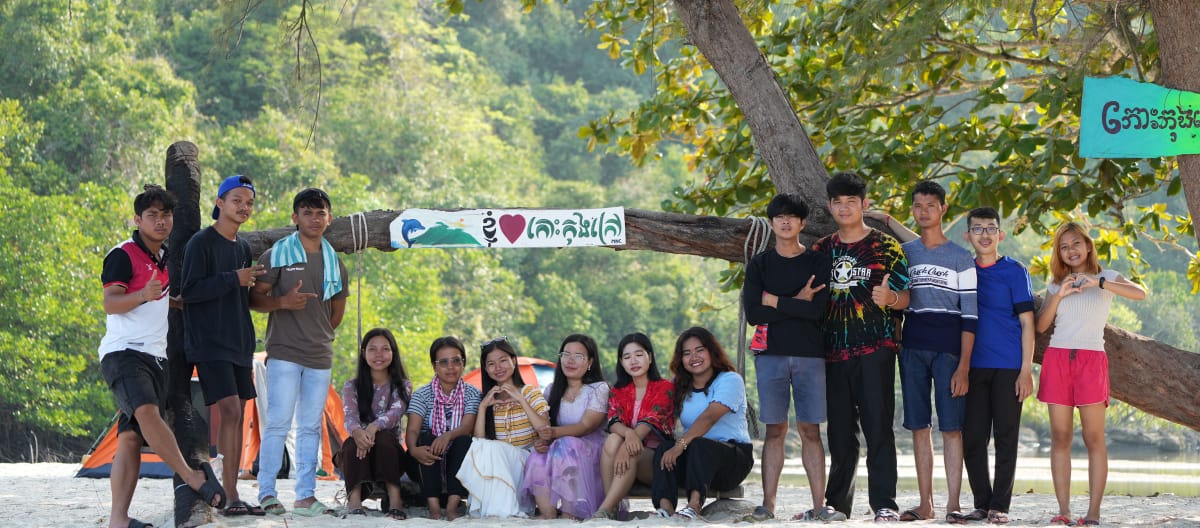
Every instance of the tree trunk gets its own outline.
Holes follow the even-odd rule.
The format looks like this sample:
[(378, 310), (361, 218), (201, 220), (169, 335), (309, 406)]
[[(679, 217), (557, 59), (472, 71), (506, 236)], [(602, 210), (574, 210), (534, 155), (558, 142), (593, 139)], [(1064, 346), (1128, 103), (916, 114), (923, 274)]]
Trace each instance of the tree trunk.
[[(192, 366), (185, 358), (183, 340), (184, 333), (182, 311), (172, 307), (169, 311), (169, 324), (167, 354), (167, 421), (171, 423), (181, 452), (193, 468), (209, 460), (209, 433), (207, 424), (192, 404), (191, 393)], [(201, 228), (201, 210), (199, 202), (200, 176), (197, 145), (189, 142), (176, 142), (167, 149), (165, 168), (166, 188), (176, 196), (177, 204), (174, 210), (174, 227), (168, 241), (169, 252), (168, 266), (172, 296), (176, 296), (182, 280), (183, 251), (188, 240)], [(182, 527), (198, 526), (212, 521), (209, 507), (189, 487), (175, 474), (174, 514), (175, 526)]]
[[(826, 202), (824, 187), (828, 172), (809, 138), (780, 82), (743, 22), (735, 4), (730, 0), (675, 0), (674, 4), (694, 44), (708, 61), (735, 99), (751, 131), (757, 152), (766, 165), (773, 184), (779, 192), (802, 194), (807, 202), (814, 205)], [(805, 231), (813, 234), (828, 233), (835, 228), (825, 208), (814, 206)]]
[[(1200, 38), (1200, 11), (1195, 0), (1151, 0), (1150, 9), (1157, 36), (1162, 74), (1159, 83), (1169, 88), (1200, 92)], [(1193, 220), (1200, 219), (1200, 154), (1177, 156), (1186, 201)], [(1200, 229), (1194, 234), (1200, 242)]]

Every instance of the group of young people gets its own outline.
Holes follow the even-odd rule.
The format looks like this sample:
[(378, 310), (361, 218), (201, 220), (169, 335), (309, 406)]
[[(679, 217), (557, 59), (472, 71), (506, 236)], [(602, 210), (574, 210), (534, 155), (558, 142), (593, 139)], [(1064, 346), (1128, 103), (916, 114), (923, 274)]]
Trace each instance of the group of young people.
[[(951, 523), (978, 521), (1007, 524), (1016, 468), (1022, 404), (1034, 392), (1033, 358), (1035, 333), (1051, 333), (1038, 384), (1038, 399), (1047, 404), (1052, 430), (1051, 467), (1060, 512), (1049, 521), (1063, 525), (1098, 525), (1107, 472), (1103, 421), (1110, 394), (1103, 330), (1114, 295), (1139, 301), (1146, 291), (1114, 271), (1101, 269), (1094, 243), (1080, 223), (1066, 222), (1057, 229), (1052, 243), (1051, 278), (1044, 303), (1038, 310), (1028, 270), (1019, 262), (1000, 253), (999, 244), (1006, 237), (996, 210), (985, 206), (968, 212), (965, 237), (975, 254), (947, 238), (942, 223), (947, 209), (945, 189), (934, 181), (919, 182), (911, 192), (912, 216), (922, 232), (918, 235), (886, 215), (869, 212), (865, 182), (854, 173), (838, 173), (827, 183), (828, 208), (839, 230), (807, 248), (798, 241), (810, 209), (797, 195), (778, 194), (767, 207), (776, 246), (758, 255), (747, 265), (743, 297), (749, 323), (757, 325), (754, 350), (762, 421), (768, 425), (762, 456), (763, 503), (753, 514), (761, 519), (774, 517), (790, 403), (794, 401), (804, 467), (812, 492), (813, 508), (794, 518), (834, 521), (850, 517), (860, 448), (856, 435), (860, 429), (866, 442), (868, 497), (875, 521), (914, 521), (934, 518), (932, 422), (935, 410), (942, 439), (947, 488), (946, 520)], [(900, 513), (896, 502), (897, 458), (893, 431), (895, 372), (898, 358), (903, 400), (903, 426), (912, 432), (920, 503)], [(1089, 458), (1089, 506), (1086, 515), (1072, 520), (1069, 501), (1073, 415), (1078, 407)], [(973, 496), (972, 508), (964, 510), (959, 502), (964, 465)], [(831, 464), (826, 478), (819, 426), (826, 419)], [(901, 240), (866, 225), (865, 216), (883, 221)], [(989, 467), (988, 447), (994, 442), (995, 467)]]
[[(621, 518), (629, 512), (626, 497), (637, 481), (650, 486), (657, 515), (697, 518), (708, 493), (738, 487), (754, 465), (746, 417), (746, 387), (715, 336), (705, 328), (693, 327), (679, 335), (670, 364), (675, 380), (662, 378), (649, 337), (641, 333), (627, 334), (616, 347), (616, 383), (610, 387), (601, 370), (600, 351), (591, 336), (571, 334), (562, 341), (552, 383), (540, 390), (522, 380), (515, 348), (504, 336), (480, 345), (479, 361), (483, 371), (480, 390), (462, 380), (468, 357), (461, 341), (451, 335), (435, 339), (428, 355), (435, 371), (431, 381), (412, 392), (392, 332), (381, 328), (370, 330), (363, 339), (356, 378), (345, 383), (346, 428), (353, 432), (341, 450), (343, 475), (349, 495), (349, 514), (363, 514), (361, 484), (382, 482), (388, 488), (390, 504), (401, 505), (398, 484), (403, 473), (418, 482), (431, 519), (454, 520), (465, 500), (472, 517)], [(687, 490), (686, 505), (676, 512), (679, 489)], [(402, 436), (400, 417), (408, 416)]]
[[(168, 272), (166, 242), (172, 230), (176, 198), (160, 186), (148, 185), (134, 200), (134, 232), (106, 255), (101, 276), (108, 328), (99, 348), (102, 371), (119, 408), (118, 447), (113, 463), (111, 528), (148, 526), (127, 515), (139, 472), (141, 446), (146, 443), (207, 503), (228, 515), (262, 515), (287, 511), (276, 497), (275, 481), (283, 462), (284, 443), (295, 421), (296, 514), (314, 516), (333, 511), (314, 497), (322, 413), (330, 381), (334, 332), (344, 316), (347, 272), (323, 234), (332, 221), (330, 197), (323, 191), (310, 187), (294, 196), (292, 219), (297, 229), (256, 258), (237, 231), (253, 214), (256, 190), (250, 178), (232, 175), (221, 182), (212, 214), (214, 224), (198, 232), (187, 242), (177, 283), (172, 286)], [(177, 446), (174, 435), (160, 415), (165, 398), (165, 372), (168, 309), (172, 306), (182, 308), (185, 359), (196, 368), (205, 403), (218, 422), (216, 443), (223, 463), (219, 477), (208, 462), (191, 469)], [(237, 487), (243, 439), (243, 411), (246, 401), (258, 397), (267, 414), (258, 461), (259, 506), (241, 500)], [(252, 364), (256, 341), (251, 309), (270, 313), (266, 333), (268, 392), (260, 397), (255, 390)]]
[[(743, 296), (748, 321), (756, 326), (754, 349), (761, 420), (767, 425), (762, 460), (763, 503), (752, 514), (758, 519), (774, 518), (790, 410), (794, 403), (803, 464), (812, 492), (812, 507), (794, 518), (835, 522), (851, 515), (862, 430), (866, 443), (869, 500), (876, 522), (933, 518), (931, 425), (935, 409), (942, 434), (948, 492), (946, 521), (1008, 522), (1022, 403), (1033, 391), (1032, 359), (1035, 332), (1052, 332), (1037, 395), (1051, 410), (1053, 479), (1061, 511), (1052, 523), (1097, 525), (1107, 466), (1103, 432), (1109, 385), (1102, 330), (1113, 296), (1144, 299), (1144, 289), (1100, 265), (1087, 229), (1068, 221), (1054, 235), (1049, 294), (1037, 313), (1029, 274), (1022, 264), (998, 252), (1005, 235), (996, 210), (981, 207), (968, 212), (966, 237), (975, 256), (944, 234), (945, 190), (933, 181), (920, 182), (910, 195), (919, 236), (885, 215), (878, 215), (905, 243), (863, 222), (870, 215), (865, 183), (854, 173), (837, 173), (827, 184), (829, 211), (839, 230), (806, 248), (799, 240), (810, 210), (800, 197), (781, 193), (767, 207), (775, 244), (747, 264)], [(622, 519), (627, 512), (627, 495), (636, 481), (649, 485), (657, 515), (697, 519), (708, 494), (737, 488), (755, 465), (747, 421), (746, 386), (718, 341), (709, 330), (695, 326), (679, 334), (669, 364), (671, 381), (661, 376), (649, 338), (629, 333), (616, 347), (615, 385), (604, 380), (597, 343), (585, 334), (568, 335), (561, 344), (553, 382), (541, 391), (523, 382), (513, 345), (504, 337), (481, 344), (482, 391), (463, 381), (467, 349), (455, 336), (440, 337), (429, 346), (434, 378), (418, 388), (407, 378), (394, 335), (386, 328), (371, 329), (361, 339), (355, 376), (342, 386), (348, 437), (336, 459), (346, 484), (349, 514), (366, 514), (361, 502), (377, 485), (386, 488), (391, 518), (404, 519), (401, 475), (419, 482), (431, 518), (455, 519), (466, 499), (470, 515)], [(296, 423), (294, 514), (312, 516), (334, 512), (314, 496), (321, 418), (330, 379), (333, 337), (345, 311), (347, 272), (323, 234), (332, 221), (330, 197), (319, 189), (304, 189), (293, 198), (293, 232), (255, 259), (237, 230), (253, 214), (255, 187), (245, 176), (231, 176), (220, 184), (212, 224), (187, 242), (178, 290), (170, 289), (165, 244), (173, 225), (174, 196), (152, 184), (134, 199), (136, 231), (107, 254), (102, 275), (108, 330), (100, 346), (101, 366), (121, 413), (112, 480), (112, 528), (147, 526), (128, 516), (143, 444), (148, 444), (205, 502), (229, 515), (285, 514), (275, 488), (288, 432)], [(191, 469), (161, 416), (168, 307), (183, 307), (186, 359), (196, 365), (206, 404), (219, 415), (217, 446), (225, 461), (220, 478), (207, 463)], [(244, 403), (256, 396), (251, 366), (255, 338), (249, 310), (268, 312), (266, 421), (260, 453), (258, 507), (240, 499), (237, 488)], [(896, 361), (899, 357), (905, 425), (912, 433), (921, 504), (901, 513), (896, 503), (897, 459), (893, 427)], [(1069, 506), (1070, 451), (1074, 409), (1079, 409), (1089, 460), (1090, 504), (1086, 516), (1072, 521)], [(960, 509), (961, 469), (965, 464), (974, 499), (970, 512)], [(827, 477), (819, 425), (826, 420), (831, 462)], [(994, 480), (986, 451), (995, 440)]]

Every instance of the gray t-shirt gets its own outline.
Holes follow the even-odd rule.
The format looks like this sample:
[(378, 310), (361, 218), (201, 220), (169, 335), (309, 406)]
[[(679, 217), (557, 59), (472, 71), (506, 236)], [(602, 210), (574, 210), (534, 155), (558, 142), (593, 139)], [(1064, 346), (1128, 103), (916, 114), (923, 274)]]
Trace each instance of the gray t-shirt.
[(309, 300), (304, 310), (291, 310), (283, 309), (272, 311), (269, 315), (266, 337), (266, 350), (269, 358), (295, 363), (307, 368), (320, 369), (330, 369), (332, 365), (334, 330), (331, 323), (332, 300), (347, 297), (349, 283), (346, 267), (338, 260), (343, 288), (329, 300), (322, 300), (324, 288), (324, 265), (321, 252), (307, 253), (307, 263), (297, 263), (282, 267), (270, 267), (271, 250), (267, 249), (259, 259), (259, 263), (267, 267), (266, 273), (256, 280), (273, 285), (269, 292), (271, 296), (283, 296), (290, 292), (299, 281), (303, 281), (301, 292), (317, 293), (318, 297)]

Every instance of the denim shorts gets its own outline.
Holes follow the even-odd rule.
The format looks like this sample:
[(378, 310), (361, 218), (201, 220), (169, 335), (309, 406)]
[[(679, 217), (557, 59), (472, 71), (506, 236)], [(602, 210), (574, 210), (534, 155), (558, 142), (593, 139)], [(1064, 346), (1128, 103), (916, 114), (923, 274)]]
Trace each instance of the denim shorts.
[(788, 422), (789, 403), (793, 402), (796, 409), (796, 420), (801, 423), (818, 424), (826, 421), (826, 399), (825, 362), (823, 358), (764, 355), (754, 356), (759, 400), (759, 419), (766, 424), (783, 424)]
[(943, 432), (961, 431), (964, 420), (966, 397), (951, 397), (951, 379), (959, 364), (960, 356), (949, 353), (907, 348), (902, 348), (900, 355), (899, 366), (902, 389), (904, 415), (903, 426), (910, 430), (918, 430), (930, 427), (932, 423), (931, 388), (938, 418), (938, 429)]

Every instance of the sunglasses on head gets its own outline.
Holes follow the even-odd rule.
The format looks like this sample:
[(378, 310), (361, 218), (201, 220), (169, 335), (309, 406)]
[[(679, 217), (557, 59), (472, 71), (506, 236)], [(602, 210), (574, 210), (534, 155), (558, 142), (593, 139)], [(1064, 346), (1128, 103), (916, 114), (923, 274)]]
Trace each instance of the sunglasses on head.
[(481, 350), (485, 351), (495, 347), (499, 343), (507, 342), (507, 336), (501, 336), (482, 343), (481, 344)]

